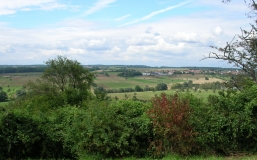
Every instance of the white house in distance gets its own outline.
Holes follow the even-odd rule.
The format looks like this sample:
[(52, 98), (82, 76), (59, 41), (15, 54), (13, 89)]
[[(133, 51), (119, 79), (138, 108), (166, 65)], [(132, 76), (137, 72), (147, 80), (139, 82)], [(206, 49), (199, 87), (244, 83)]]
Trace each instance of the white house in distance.
[(150, 73), (142, 73), (143, 76), (150, 76), (152, 74)]

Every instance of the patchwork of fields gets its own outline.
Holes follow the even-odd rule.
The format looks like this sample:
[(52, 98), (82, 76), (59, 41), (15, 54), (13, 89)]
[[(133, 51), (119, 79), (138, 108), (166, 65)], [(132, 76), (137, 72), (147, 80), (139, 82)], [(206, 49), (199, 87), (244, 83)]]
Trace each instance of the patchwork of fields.
[[(151, 87), (155, 87), (159, 83), (166, 83), (169, 90), (165, 91), (167, 93), (172, 94), (176, 92), (176, 90), (170, 90), (170, 88), (173, 84), (187, 82), (191, 80), (195, 83), (199, 84), (209, 82), (215, 82), (217, 81), (222, 82), (223, 80), (213, 77), (209, 77), (209, 80), (205, 80), (205, 75), (202, 74), (196, 75), (185, 74), (168, 76), (142, 76), (132, 77), (126, 78), (117, 76), (118, 72), (108, 72), (108, 76), (101, 74), (97, 73), (94, 82), (98, 85), (103, 87), (106, 89), (132, 88), (138, 85), (143, 88), (147, 85), (147, 86)], [(34, 81), (39, 78), (42, 73), (19, 73), (5, 74), (0, 76), (0, 85), (3, 89), (10, 97), (15, 95), (16, 91), (22, 88), (22, 86), (26, 84), (29, 80)], [(150, 91), (148, 92), (137, 92), (135, 96), (139, 99), (147, 100), (163, 92), (164, 91)], [(197, 95), (195, 96), (201, 97), (205, 99), (209, 94), (214, 93), (211, 91), (194, 92), (190, 90), (191, 93)], [(113, 98), (116, 97), (121, 98), (121, 99), (125, 97), (125, 93), (110, 93), (109, 96)], [(132, 98), (134, 96), (134, 92), (126, 93), (128, 98)]]
[(95, 83), (105, 88), (106, 89), (113, 89), (126, 88), (130, 87), (133, 88), (137, 85), (138, 85), (143, 88), (147, 85), (150, 87), (154, 87), (159, 83), (163, 83), (167, 84), (169, 88), (174, 84), (176, 83), (180, 83), (187, 82), (192, 79), (193, 83), (194, 83), (203, 84), (201, 83), (211, 82), (215, 82), (217, 81), (222, 82), (223, 80), (213, 77), (209, 77), (209, 80), (205, 80), (205, 75), (201, 74), (197, 75), (184, 74), (180, 75), (164, 76), (143, 76), (124, 78), (126, 77), (121, 77), (117, 76), (118, 72), (108, 72), (109, 76), (107, 76), (103, 74), (97, 74), (95, 79)]

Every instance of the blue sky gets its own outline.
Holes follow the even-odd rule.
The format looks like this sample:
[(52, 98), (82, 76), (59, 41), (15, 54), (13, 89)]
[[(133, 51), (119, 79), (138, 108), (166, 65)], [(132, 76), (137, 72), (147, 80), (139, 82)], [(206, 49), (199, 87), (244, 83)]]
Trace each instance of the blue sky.
[(250, 28), (249, 23), (254, 21), (244, 16), (249, 10), (242, 0), (233, 0), (228, 4), (224, 4), (219, 0), (111, 0), (10, 0), (0, 3), (0, 64), (42, 64), (49, 59), (55, 58), (59, 54), (78, 61), (82, 64), (88, 65), (93, 64), (115, 65), (119, 64), (128, 65), (171, 66), (206, 66), (229, 67), (228, 64), (218, 60), (208, 60), (200, 61), (204, 56), (215, 50), (210, 48), (211, 45), (218, 46), (223, 46), (232, 39), (235, 34), (240, 34), (240, 27), (246, 29)]

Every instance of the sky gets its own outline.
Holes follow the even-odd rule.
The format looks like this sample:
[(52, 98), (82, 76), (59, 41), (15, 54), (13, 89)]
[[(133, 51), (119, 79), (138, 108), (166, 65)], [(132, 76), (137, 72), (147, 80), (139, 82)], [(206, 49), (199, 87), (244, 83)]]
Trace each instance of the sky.
[(167, 66), (181, 67), (186, 66), (213, 67), (231, 67), (225, 62), (220, 60), (212, 59), (201, 60), (211, 52), (217, 52), (209, 46), (223, 47), (237, 34), (241, 33), (240, 28), (245, 29), (249, 29), (253, 19), (249, 19), (246, 15), (249, 11), (243, 0), (233, 0), (228, 4), (222, 3), (222, 0), (2, 0), (0, 4), (0, 65), (25, 65), (44, 64), (47, 60), (55, 58), (59, 55), (75, 60), (84, 65), (132, 65)]

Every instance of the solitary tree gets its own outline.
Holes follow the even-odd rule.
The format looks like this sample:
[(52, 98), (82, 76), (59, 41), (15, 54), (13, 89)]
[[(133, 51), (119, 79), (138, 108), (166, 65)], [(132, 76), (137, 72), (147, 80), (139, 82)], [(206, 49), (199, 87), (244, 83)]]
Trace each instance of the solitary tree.
[(62, 91), (63, 91), (70, 88), (77, 89), (88, 89), (92, 83), (93, 81), (93, 74), (88, 71), (90, 70), (85, 69), (80, 63), (75, 60), (71, 60), (61, 56), (57, 56), (57, 58), (55, 59), (48, 60), (46, 63), (48, 67), (44, 72), (42, 76), (43, 79), (54, 85), (58, 86), (58, 88)]
[(75, 60), (70, 60), (65, 57), (61, 56), (57, 56), (57, 58), (46, 61), (47, 68), (44, 72), (41, 78), (36, 81), (38, 82), (30, 82), (28, 86), (29, 86), (29, 90), (33, 93), (38, 94), (44, 94), (48, 96), (55, 96), (62, 95), (59, 97), (64, 97), (65, 101), (72, 105), (76, 105), (81, 104), (84, 99), (88, 98), (90, 90), (90, 86), (93, 82), (93, 75), (90, 71), (83, 67), (80, 63)]

